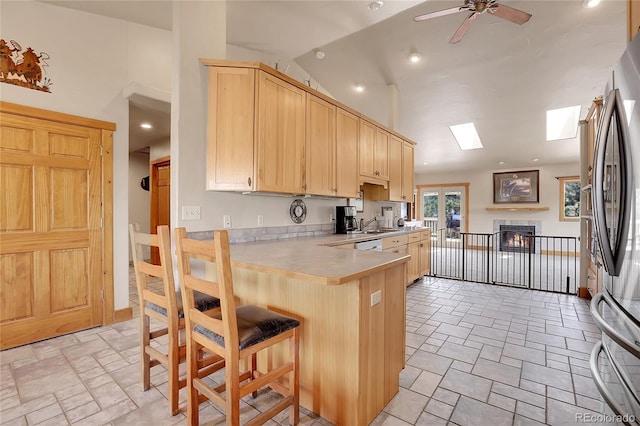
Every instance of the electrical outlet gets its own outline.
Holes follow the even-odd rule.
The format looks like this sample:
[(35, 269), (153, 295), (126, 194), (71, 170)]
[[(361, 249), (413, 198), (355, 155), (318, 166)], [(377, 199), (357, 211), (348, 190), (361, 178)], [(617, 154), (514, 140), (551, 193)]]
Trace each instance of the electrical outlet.
[(200, 220), (201, 218), (201, 210), (200, 206), (182, 206), (182, 220)]
[(377, 292), (372, 293), (370, 297), (371, 301), (370, 303), (372, 307), (380, 303), (381, 301), (381, 290), (375, 291)]
[(263, 215), (258, 215), (257, 218), (258, 226), (264, 226)]
[(223, 218), (223, 227), (226, 228), (231, 228), (231, 219), (230, 215), (224, 215)]

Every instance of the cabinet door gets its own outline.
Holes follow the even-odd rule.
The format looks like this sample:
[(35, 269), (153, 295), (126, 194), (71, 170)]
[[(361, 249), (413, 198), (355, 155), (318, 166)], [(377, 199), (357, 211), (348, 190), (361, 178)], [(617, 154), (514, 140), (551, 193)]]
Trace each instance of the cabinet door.
[(389, 201), (403, 201), (403, 163), (403, 141), (395, 136), (391, 136), (388, 149), (389, 175)]
[(336, 195), (336, 169), (335, 165), (336, 153), (336, 106), (324, 101), (316, 96), (307, 94), (306, 123), (305, 172), (305, 193), (317, 195)]
[(411, 283), (421, 276), (419, 271), (420, 267), (420, 245), (419, 241), (414, 243), (409, 243), (407, 246), (407, 254), (411, 255), (411, 259), (408, 263), (408, 284)]
[(210, 190), (253, 190), (254, 170), (254, 145), (255, 71), (251, 69), (239, 68), (209, 67), (208, 122), (207, 165), (207, 179), (206, 188)]
[(376, 129), (375, 149), (374, 162), (375, 174), (377, 178), (388, 180), (389, 178), (389, 162), (388, 160), (389, 156), (388, 152), (389, 146), (389, 133), (379, 128)]
[(420, 242), (419, 247), (420, 256), (419, 275), (422, 276), (426, 275), (430, 273), (430, 253), (431, 241), (429, 236), (429, 239), (424, 239)]
[[(410, 143), (403, 140), (402, 149), (402, 201), (407, 202), (411, 202), (412, 200), (414, 188), (414, 146)], [(392, 171), (390, 170), (390, 181)], [(391, 169), (391, 160), (390, 162), (390, 167)]]
[(257, 156), (257, 180), (255, 189), (261, 191), (299, 194), (303, 193), (303, 174), (305, 131), (305, 104), (306, 92), (267, 73), (259, 71), (257, 134), (256, 152)]
[(376, 165), (374, 160), (375, 158), (376, 134), (377, 128), (373, 124), (361, 119), (360, 121), (359, 150), (359, 173), (361, 176), (376, 177), (375, 170)]
[(342, 197), (359, 198), (358, 169), (358, 150), (359, 128), (359, 121), (358, 117), (339, 108), (337, 110), (337, 138), (336, 145), (337, 149), (336, 162), (337, 196)]

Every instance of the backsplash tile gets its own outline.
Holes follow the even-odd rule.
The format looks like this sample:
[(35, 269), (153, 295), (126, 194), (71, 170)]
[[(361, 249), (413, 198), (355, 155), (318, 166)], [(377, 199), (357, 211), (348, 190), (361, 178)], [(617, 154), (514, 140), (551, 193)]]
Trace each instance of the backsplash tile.
[[(291, 226), (263, 227), (256, 228), (228, 229), (230, 243), (238, 243), (262, 241), (287, 239), (292, 238), (318, 236), (332, 234), (334, 233), (334, 226), (331, 222), (327, 224), (318, 224)], [(189, 238), (200, 240), (209, 240), (213, 239), (213, 231), (201, 231), (197, 232), (187, 232)]]

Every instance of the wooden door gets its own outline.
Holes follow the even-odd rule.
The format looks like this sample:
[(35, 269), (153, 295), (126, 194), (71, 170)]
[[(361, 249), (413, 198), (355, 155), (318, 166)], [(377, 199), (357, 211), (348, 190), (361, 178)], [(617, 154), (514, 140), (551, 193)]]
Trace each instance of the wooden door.
[(336, 151), (336, 106), (329, 103), (313, 95), (308, 94), (306, 112), (307, 116), (306, 123), (305, 172), (305, 193), (316, 195), (336, 195)]
[(374, 165), (376, 177), (382, 179), (389, 180), (389, 175), (388, 150), (389, 148), (389, 133), (377, 127), (376, 131)]
[[(170, 173), (171, 169), (169, 156), (150, 162), (150, 228), (149, 232), (153, 234), (157, 233), (157, 227), (161, 225), (166, 225), (170, 226)], [(156, 265), (160, 264), (159, 250), (155, 247), (151, 247), (151, 262)]]
[(403, 175), (403, 141), (400, 139), (392, 135), (390, 139), (388, 148), (389, 176), (389, 185), (388, 189), (389, 197), (388, 197), (390, 201), (403, 201), (403, 181), (402, 183)]
[(360, 198), (359, 192), (358, 175), (358, 149), (359, 127), (359, 121), (358, 117), (338, 107), (337, 112), (336, 168), (337, 190), (337, 196), (351, 198)]
[(218, 67), (209, 67), (208, 127), (207, 158), (207, 190), (235, 190), (246, 191), (254, 188), (254, 138), (255, 88), (255, 71), (251, 69)]
[(403, 141), (402, 148), (402, 201), (411, 202), (413, 198), (414, 188), (414, 147), (410, 142)]
[(0, 123), (0, 294), (0, 350), (102, 324), (103, 316), (103, 296), (102, 165), (101, 152), (102, 130), (14, 115), (2, 112)]
[(260, 71), (259, 75), (257, 132), (257, 175), (256, 190), (261, 191), (299, 194), (303, 193), (303, 174), (305, 135), (305, 107), (306, 92), (267, 73)]
[(359, 173), (361, 176), (376, 177), (375, 172), (375, 160), (374, 162), (375, 154), (376, 132), (377, 128), (371, 123), (361, 119), (360, 121), (359, 150)]

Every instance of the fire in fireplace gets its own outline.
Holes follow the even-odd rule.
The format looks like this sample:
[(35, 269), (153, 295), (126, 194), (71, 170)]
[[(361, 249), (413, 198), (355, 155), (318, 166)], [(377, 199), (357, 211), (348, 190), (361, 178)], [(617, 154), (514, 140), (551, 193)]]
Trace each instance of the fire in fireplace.
[(535, 235), (535, 226), (515, 225), (500, 225), (500, 251), (517, 252), (529, 252), (529, 246), (531, 243), (531, 251), (535, 251), (535, 238), (528, 238), (527, 236)]

